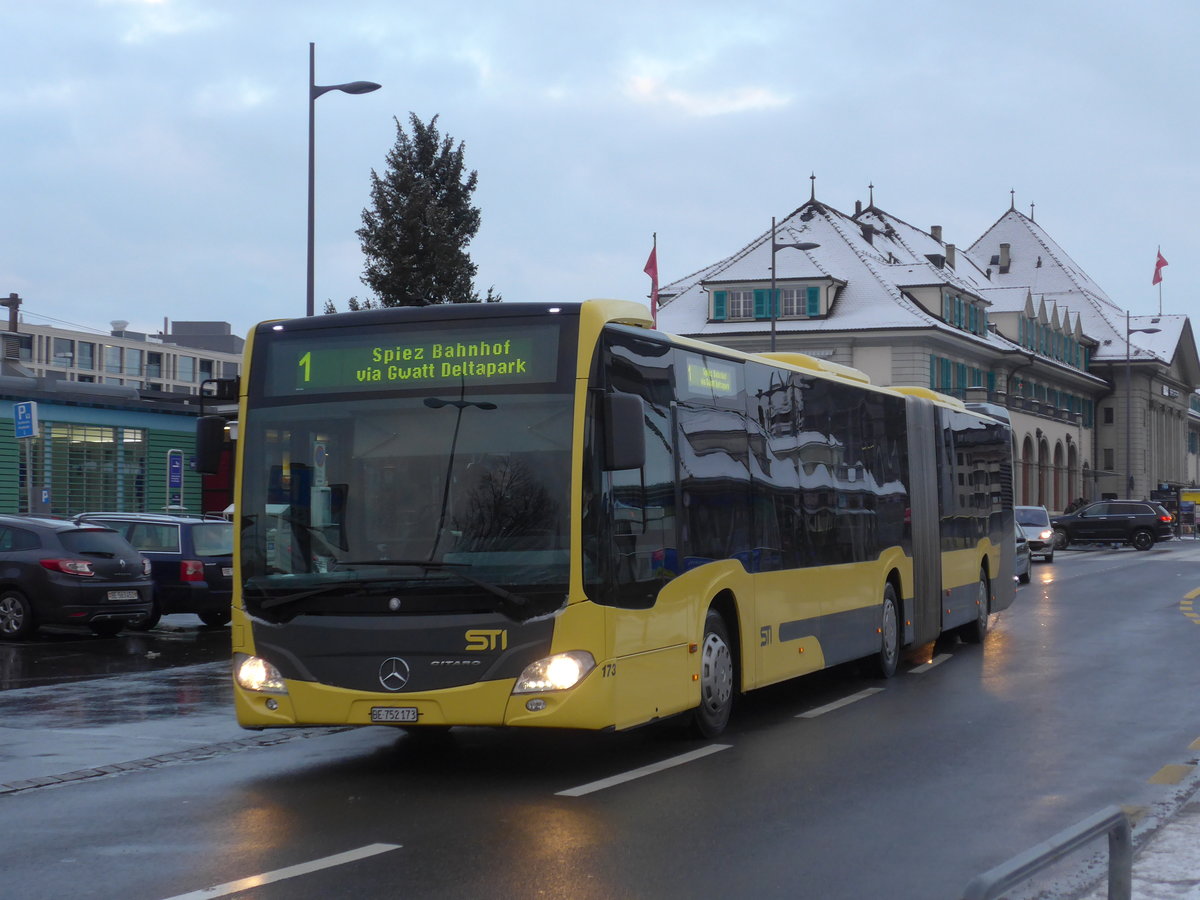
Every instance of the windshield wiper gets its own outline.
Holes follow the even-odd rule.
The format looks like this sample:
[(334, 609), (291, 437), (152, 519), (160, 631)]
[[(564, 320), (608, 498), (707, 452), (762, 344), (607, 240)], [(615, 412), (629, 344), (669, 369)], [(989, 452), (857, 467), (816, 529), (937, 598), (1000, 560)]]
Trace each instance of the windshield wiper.
[[(475, 578), (460, 571), (454, 571), (449, 573), (496, 596), (511, 606), (501, 609), (513, 618), (521, 619), (532, 603), (529, 599), (497, 585)], [(377, 560), (338, 561), (335, 565), (341, 566), (348, 565), (381, 566), (411, 566), (429, 569), (458, 569), (470, 566), (465, 563), (453, 563), (406, 559), (383, 559)]]
[(264, 595), (265, 599), (259, 604), (262, 609), (269, 609), (295, 603), (310, 597), (342, 590), (348, 587), (365, 585), (369, 583), (391, 581), (396, 580), (391, 578), (382, 578), (378, 579), (358, 579), (351, 581), (340, 581), (305, 590), (273, 597), (262, 586), (253, 586)]

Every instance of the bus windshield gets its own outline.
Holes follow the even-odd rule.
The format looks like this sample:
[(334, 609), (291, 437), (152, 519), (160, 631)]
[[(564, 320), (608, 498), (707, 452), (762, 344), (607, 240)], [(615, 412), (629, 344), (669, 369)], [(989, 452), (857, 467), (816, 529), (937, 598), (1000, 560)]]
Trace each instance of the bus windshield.
[[(242, 595), (248, 610), (268, 618), (310, 614), (450, 612), (499, 609), (521, 619), (548, 613), (565, 603), (569, 564), (569, 502), (572, 407), (569, 379), (558, 379), (559, 359), (532, 359), (516, 379), (495, 378), (480, 364), (478, 376), (430, 377), (424, 387), (408, 376), (402, 386), (372, 383), (357, 390), (341, 375), (327, 377), (314, 367), (326, 356), (344, 369), (353, 342), (337, 334), (319, 346), (344, 345), (335, 355), (322, 349), (299, 355), (266, 342), (257, 360), (265, 366), (254, 382), (266, 397), (251, 407), (241, 428), (245, 447), (255, 449), (254, 465), (245, 465), (240, 502)], [(280, 379), (279, 368), (291, 372), (294, 358), (304, 359), (300, 390)], [(432, 346), (419, 329), (411, 329), (404, 346)]]

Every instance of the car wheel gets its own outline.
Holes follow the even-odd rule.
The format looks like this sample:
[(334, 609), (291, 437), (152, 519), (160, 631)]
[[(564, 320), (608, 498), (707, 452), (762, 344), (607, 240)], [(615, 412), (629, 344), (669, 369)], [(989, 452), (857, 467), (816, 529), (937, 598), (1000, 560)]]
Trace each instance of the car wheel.
[(115, 636), (129, 624), (123, 620), (105, 619), (89, 623), (91, 629), (95, 634), (106, 637), (110, 637)]
[(874, 656), (870, 658), (870, 671), (873, 676), (885, 679), (891, 678), (897, 670), (900, 653), (900, 625), (899, 606), (893, 584), (889, 581), (884, 587), (879, 630), (880, 636), (880, 647)]
[(1069, 535), (1065, 529), (1054, 529), (1054, 546), (1056, 550), (1065, 549), (1070, 543)]
[(230, 621), (231, 617), (230, 612), (216, 612), (210, 611), (208, 612), (202, 612), (197, 614), (200, 619), (206, 626), (213, 627), (222, 627)]
[(0, 594), (0, 637), (8, 639), (18, 640), (30, 636), (37, 628), (37, 621), (31, 605), (25, 596), (16, 590), (9, 590)]
[(1140, 551), (1145, 551), (1151, 549), (1154, 544), (1154, 539), (1152, 534), (1148, 530), (1140, 529), (1132, 534), (1130, 541), (1134, 548)]
[(700, 650), (700, 683), (701, 699), (693, 717), (693, 727), (702, 737), (711, 738), (721, 733), (726, 726), (732, 710), (734, 695), (734, 663), (726, 625), (721, 614), (714, 609), (710, 609), (706, 617), (704, 638)]
[(154, 603), (151, 610), (146, 617), (130, 624), (129, 626), (132, 630), (141, 631), (148, 631), (155, 627), (159, 622), (161, 618), (161, 611), (157, 603)]
[(982, 643), (987, 633), (990, 610), (990, 592), (986, 573), (981, 569), (977, 589), (977, 619), (961, 629), (961, 635), (964, 641), (977, 644)]
[(1054, 559), (1054, 553), (1052, 552), (1044, 555), (1043, 558), (1044, 562), (1048, 563), (1052, 563)]
[(1018, 581), (1022, 584), (1027, 584), (1030, 582), (1031, 578), (1028, 568), (1025, 572), (1018, 576)]

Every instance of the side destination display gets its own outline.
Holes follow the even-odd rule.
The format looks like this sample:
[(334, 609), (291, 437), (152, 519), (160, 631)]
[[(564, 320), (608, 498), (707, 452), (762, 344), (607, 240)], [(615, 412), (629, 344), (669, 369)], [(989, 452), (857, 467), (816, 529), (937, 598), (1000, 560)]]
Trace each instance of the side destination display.
[(506, 328), (499, 325), (485, 329), (457, 328), (414, 328), (406, 333), (388, 332), (317, 333), (282, 336), (265, 344), (269, 358), (266, 392), (270, 396), (470, 385), (505, 385), (550, 382), (556, 379), (559, 327), (522, 322)]

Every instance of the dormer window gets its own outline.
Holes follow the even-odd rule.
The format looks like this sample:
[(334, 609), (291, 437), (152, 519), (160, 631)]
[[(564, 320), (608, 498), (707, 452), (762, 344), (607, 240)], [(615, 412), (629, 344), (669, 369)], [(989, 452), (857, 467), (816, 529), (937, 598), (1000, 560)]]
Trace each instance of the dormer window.
[[(736, 288), (723, 290), (713, 290), (710, 295), (710, 321), (757, 320), (769, 320), (772, 316), (771, 303), (771, 291), (767, 289)], [(781, 319), (821, 318), (826, 314), (822, 302), (823, 292), (821, 286), (811, 285), (776, 288), (775, 295), (775, 317)]]

